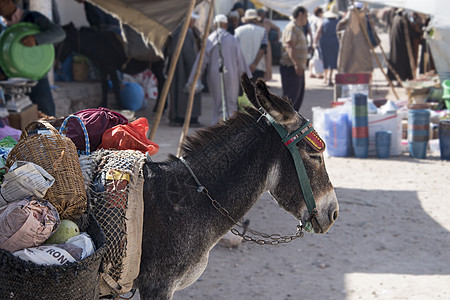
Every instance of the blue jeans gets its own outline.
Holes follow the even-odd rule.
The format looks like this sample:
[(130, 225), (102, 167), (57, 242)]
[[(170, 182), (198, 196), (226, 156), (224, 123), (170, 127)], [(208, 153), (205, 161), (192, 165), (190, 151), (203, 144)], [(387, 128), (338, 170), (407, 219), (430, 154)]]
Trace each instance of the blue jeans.
[(283, 94), (286, 97), (291, 101), (293, 107), (296, 111), (300, 111), (299, 110), (303, 101), (304, 96), (305, 84), (305, 78), (304, 73), (300, 76), (296, 74), (294, 66), (288, 66), (280, 65), (280, 72), (282, 84)]

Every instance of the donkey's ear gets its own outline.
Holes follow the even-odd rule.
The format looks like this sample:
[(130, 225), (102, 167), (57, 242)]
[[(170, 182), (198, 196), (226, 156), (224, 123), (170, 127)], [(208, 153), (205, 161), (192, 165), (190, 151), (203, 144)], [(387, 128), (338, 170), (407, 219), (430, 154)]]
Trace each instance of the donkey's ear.
[(284, 99), (269, 92), (269, 91), (266, 85), (263, 80), (258, 80), (255, 84), (256, 97), (259, 102), (266, 112), (279, 124), (283, 125), (289, 131), (291, 127), (295, 130), (299, 126), (300, 118), (296, 111), (292, 107), (291, 103)]
[(258, 101), (256, 97), (255, 90), (255, 88), (253, 84), (246, 73), (244, 72), (241, 76), (241, 85), (244, 91), (247, 96), (248, 100), (252, 103), (255, 108), (259, 108), (261, 105)]

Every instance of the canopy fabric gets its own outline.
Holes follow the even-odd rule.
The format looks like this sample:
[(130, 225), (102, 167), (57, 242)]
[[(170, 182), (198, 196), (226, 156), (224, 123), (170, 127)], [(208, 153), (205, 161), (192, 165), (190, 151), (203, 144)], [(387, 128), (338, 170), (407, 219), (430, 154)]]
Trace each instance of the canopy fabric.
[[(189, 6), (190, 0), (87, 0), (91, 3), (100, 7), (114, 16), (122, 22), (131, 26), (137, 31), (142, 33), (144, 38), (152, 45), (158, 55), (162, 57), (162, 49), (170, 33), (176, 29), (178, 25), (182, 22), (187, 12)], [(196, 0), (196, 4), (200, 3), (203, 0)]]
[(312, 14), (313, 10), (316, 6), (321, 6), (329, 2), (326, 0), (282, 0), (284, 1), (276, 0), (255, 0), (254, 2), (262, 5), (266, 7), (274, 10), (286, 16), (291, 16), (293, 8), (299, 5), (303, 6), (307, 9), (310, 14)]
[(450, 11), (450, 1), (446, 0), (383, 0), (364, 0), (363, 2), (376, 4), (380, 4), (392, 7), (402, 8), (430, 15), (431, 19), (429, 26), (432, 30), (433, 34), (425, 36), (429, 44), (435, 63), (436, 69), (441, 80), (450, 79), (450, 49), (448, 46), (448, 42), (450, 39), (450, 18), (447, 16)]

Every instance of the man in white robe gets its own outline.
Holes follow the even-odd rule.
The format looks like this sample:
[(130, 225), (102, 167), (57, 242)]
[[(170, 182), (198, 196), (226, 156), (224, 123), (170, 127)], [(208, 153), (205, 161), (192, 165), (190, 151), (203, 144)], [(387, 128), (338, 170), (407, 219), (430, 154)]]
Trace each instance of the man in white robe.
[[(251, 78), (251, 73), (245, 60), (240, 46), (236, 38), (231, 34), (227, 30), (228, 21), (226, 15), (217, 15), (214, 20), (214, 24), (215, 30), (208, 36), (204, 57), (202, 68), (202, 73), (207, 67), (207, 80), (209, 89), (213, 99), (213, 112), (211, 122), (212, 125), (217, 123), (223, 119), (222, 87), (224, 93), (224, 100), (226, 104), (226, 118), (229, 118), (234, 112), (238, 110), (238, 98), (240, 83), (240, 77), (245, 71)], [(220, 38), (221, 44), (221, 53), (223, 58), (224, 70), (224, 85), (223, 88), (220, 70), (220, 55), (219, 50), (218, 37)], [(198, 64), (199, 54), (192, 70), (187, 85), (191, 86), (195, 75), (195, 71)]]

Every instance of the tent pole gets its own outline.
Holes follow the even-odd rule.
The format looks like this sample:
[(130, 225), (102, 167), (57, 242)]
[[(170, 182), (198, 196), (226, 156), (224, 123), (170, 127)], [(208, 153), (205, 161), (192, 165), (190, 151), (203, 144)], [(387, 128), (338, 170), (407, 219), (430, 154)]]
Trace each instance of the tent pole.
[(379, 46), (382, 53), (383, 57), (384, 58), (386, 62), (388, 67), (393, 74), (396, 78), (400, 87), (403, 87), (401, 78), (400, 77), (396, 71), (391, 65), (387, 57), (381, 44), (381, 43), (377, 46)]
[(173, 55), (170, 66), (167, 76), (160, 98), (158, 105), (156, 114), (149, 132), (148, 137), (151, 140), (153, 140), (157, 131), (166, 101), (170, 86), (171, 85), (175, 70), (181, 51), (183, 45), (190, 21), (190, 17), (195, 6), (196, 0), (191, 0), (186, 14), (183, 26), (181, 30), (180, 37), (177, 43), (177, 46)]
[(399, 99), (399, 97), (395, 90), (395, 89), (392, 82), (384, 71), (380, 61), (379, 60), (378, 56), (376, 54), (373, 46), (368, 35), (367, 31), (366, 31), (358, 12), (358, 11), (353, 0), (352, 1), (352, 3), (354, 12), (358, 18), (358, 21), (362, 31), (364, 34), (365, 38), (376, 61), (378, 66), (388, 82), (390, 87), (392, 90), (397, 100)]
[(209, 31), (212, 17), (214, 9), (213, 0), (211, 0), (210, 5), (208, 17), (205, 26), (204, 34), (202, 40), (202, 46), (200, 52), (200, 56), (198, 62), (197, 67), (189, 95), (185, 117), (183, 126), (183, 130), (181, 135), (179, 144), (177, 152), (177, 157), (180, 157), (181, 155), (182, 146), (187, 135), (189, 127), (192, 111), (193, 106), (196, 87), (197, 82), (200, 76), (201, 71), (203, 63), (204, 56), (206, 45), (207, 39), (209, 35)]

